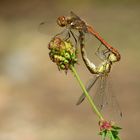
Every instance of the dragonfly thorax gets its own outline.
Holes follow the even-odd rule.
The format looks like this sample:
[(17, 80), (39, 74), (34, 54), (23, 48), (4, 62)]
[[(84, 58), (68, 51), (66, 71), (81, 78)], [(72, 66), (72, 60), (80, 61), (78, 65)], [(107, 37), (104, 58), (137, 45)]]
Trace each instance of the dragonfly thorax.
[(106, 74), (110, 72), (112, 62), (111, 62), (107, 60), (106, 60), (103, 62), (96, 68), (98, 73)]
[(78, 31), (84, 32), (84, 33), (88, 32), (87, 29), (85, 22), (81, 20), (72, 20), (68, 22), (72, 22), (70, 24), (71, 29), (76, 29)]

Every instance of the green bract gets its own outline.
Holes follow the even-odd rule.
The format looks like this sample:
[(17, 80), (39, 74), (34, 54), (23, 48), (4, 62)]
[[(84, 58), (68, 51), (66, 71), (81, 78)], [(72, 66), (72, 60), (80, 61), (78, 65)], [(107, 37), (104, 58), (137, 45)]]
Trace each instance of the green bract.
[(49, 50), (50, 50), (49, 54), (50, 58), (53, 62), (57, 64), (59, 70), (63, 70), (68, 71), (66, 70), (70, 69), (71, 64), (73, 67), (76, 62), (77, 64), (77, 52), (75, 47), (73, 47), (72, 43), (69, 41), (65, 41), (58, 37), (54, 37), (50, 42), (48, 45)]
[(119, 131), (121, 128), (117, 126), (115, 126), (113, 122), (101, 121), (99, 122), (100, 128), (100, 133), (99, 133), (102, 137), (103, 140), (105, 140), (107, 137), (111, 139), (109, 140), (120, 140), (119, 136), (117, 135), (119, 135)]

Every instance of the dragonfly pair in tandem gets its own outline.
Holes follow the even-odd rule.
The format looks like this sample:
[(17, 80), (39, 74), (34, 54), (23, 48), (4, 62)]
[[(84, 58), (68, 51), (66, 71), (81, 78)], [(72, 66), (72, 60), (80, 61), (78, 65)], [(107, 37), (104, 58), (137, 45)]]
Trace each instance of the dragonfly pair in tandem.
[[(105, 85), (107, 77), (110, 72), (113, 63), (114, 63), (120, 60), (121, 57), (118, 51), (105, 41), (94, 29), (94, 28), (89, 25), (83, 20), (73, 12), (70, 12), (70, 16), (62, 16), (58, 17), (57, 22), (57, 24), (61, 27), (65, 27), (65, 28), (62, 32), (58, 33), (55, 37), (60, 35), (67, 31), (67, 33), (65, 37), (65, 40), (68, 40), (72, 37), (74, 40), (76, 44), (76, 47), (79, 42), (81, 51), (82, 58), (86, 66), (91, 73), (95, 75), (95, 78), (86, 86), (87, 91), (89, 91), (93, 85), (95, 85), (96, 82), (100, 80), (99, 91), (100, 89), (99, 93), (95, 93), (99, 96), (96, 97), (100, 98), (96, 100), (100, 101), (96, 103), (97, 106), (99, 110), (102, 110), (107, 104), (108, 106), (110, 101), (111, 101), (118, 111), (118, 112), (122, 117), (122, 113), (120, 110), (117, 102), (115, 98), (115, 96), (109, 97), (110, 99), (109, 103), (106, 97), (105, 99), (106, 96), (104, 90), (105, 92)], [(88, 57), (85, 48), (85, 36), (87, 33), (90, 34), (96, 38), (101, 42), (101, 44), (98, 49), (97, 48), (96, 54), (101, 60), (102, 61), (100, 65), (99, 66), (95, 66), (94, 63), (91, 62)], [(82, 94), (79, 99), (77, 103), (77, 105), (81, 104), (85, 98), (85, 96), (86, 95)], [(73, 31), (77, 31), (78, 33), (78, 38), (74, 33)], [(105, 50), (101, 50), (101, 45), (105, 47), (106, 48)], [(40, 25), (44, 24), (44, 22), (43, 21)], [(113, 110), (115, 109), (113, 108), (112, 108)]]

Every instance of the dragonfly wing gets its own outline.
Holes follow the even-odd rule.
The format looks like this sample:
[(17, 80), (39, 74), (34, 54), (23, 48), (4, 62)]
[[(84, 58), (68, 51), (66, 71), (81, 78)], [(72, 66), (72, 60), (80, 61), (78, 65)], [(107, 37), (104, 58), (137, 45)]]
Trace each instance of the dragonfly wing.
[[(99, 75), (97, 75), (94, 79), (90, 79), (86, 87), (86, 91), (89, 92), (93, 85), (95, 84), (99, 77)], [(76, 104), (76, 105), (80, 105), (84, 100), (86, 96), (85, 97), (85, 93), (82, 93), (82, 94), (79, 98)]]
[(63, 34), (64, 37), (67, 33), (67, 32), (66, 28), (63, 28), (57, 25), (56, 20), (52, 20), (52, 21), (47, 19), (43, 21), (38, 25), (38, 30), (39, 32), (48, 36), (51, 36), (52, 37), (56, 35), (57, 34)]
[(78, 16), (72, 11), (71, 10), (70, 15), (71, 17), (78, 20), (80, 20), (82, 19)]
[(98, 81), (98, 85), (97, 90), (93, 98), (93, 102), (94, 101), (96, 105), (99, 110), (102, 110), (107, 103), (105, 102), (107, 102), (106, 97), (105, 91), (106, 85), (106, 76), (102, 75), (104, 76), (100, 76), (100, 79)]
[(86, 96), (85, 95), (83, 92), (82, 94), (79, 98), (76, 104), (76, 105), (80, 105), (84, 100)]
[(110, 105), (112, 109), (111, 108), (111, 113), (115, 115), (114, 116), (118, 118), (122, 117), (122, 112), (118, 102), (117, 98), (114, 93), (112, 87), (112, 86), (109, 80), (108, 79), (109, 84), (108, 85), (108, 89), (109, 93), (108, 91), (108, 97), (109, 99), (108, 100), (110, 101)]
[(97, 90), (93, 98), (93, 100), (95, 103), (95, 104), (99, 110), (103, 112), (104, 114), (109, 115), (108, 117), (115, 119), (119, 120), (117, 119), (121, 117), (122, 117), (122, 113), (118, 102), (116, 97), (111, 90), (111, 85), (110, 87), (108, 76), (104, 76), (106, 75), (102, 76), (101, 75), (98, 85)]

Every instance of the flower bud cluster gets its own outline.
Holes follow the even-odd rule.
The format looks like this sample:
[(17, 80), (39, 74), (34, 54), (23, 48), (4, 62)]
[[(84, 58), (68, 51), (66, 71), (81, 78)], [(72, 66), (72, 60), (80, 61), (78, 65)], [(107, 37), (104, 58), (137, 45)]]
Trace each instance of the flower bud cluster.
[(70, 66), (76, 64), (77, 62), (77, 51), (75, 47), (74, 47), (70, 41), (65, 41), (58, 37), (54, 37), (50, 42), (48, 45), (48, 49), (50, 50), (49, 54), (50, 58), (53, 62), (57, 64), (59, 70), (65, 70), (67, 72), (68, 69), (70, 69)]

